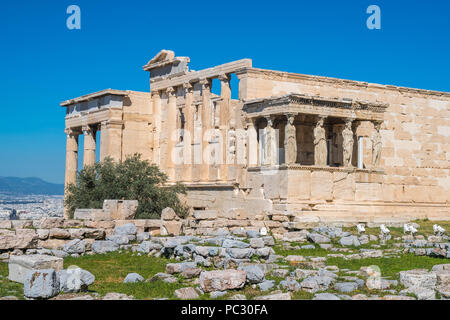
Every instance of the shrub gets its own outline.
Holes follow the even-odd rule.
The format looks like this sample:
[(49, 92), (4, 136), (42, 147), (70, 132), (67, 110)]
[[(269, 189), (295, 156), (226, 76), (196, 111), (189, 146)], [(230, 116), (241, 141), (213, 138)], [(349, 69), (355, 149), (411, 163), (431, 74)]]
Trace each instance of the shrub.
[(121, 162), (114, 162), (111, 158), (107, 158), (91, 166), (84, 167), (78, 174), (76, 184), (71, 184), (67, 186), (66, 195), (64, 202), (70, 217), (72, 218), (76, 208), (102, 208), (103, 201), (107, 199), (132, 200), (138, 200), (139, 204), (136, 214), (136, 219), (142, 219), (159, 218), (162, 210), (166, 207), (172, 207), (180, 217), (186, 217), (188, 213), (188, 209), (186, 205), (181, 202), (179, 196), (186, 193), (186, 189), (184, 185), (178, 183), (170, 186), (165, 185), (167, 181), (167, 177), (165, 173), (161, 172), (157, 166), (149, 163), (147, 160), (142, 160), (140, 154), (136, 154)]

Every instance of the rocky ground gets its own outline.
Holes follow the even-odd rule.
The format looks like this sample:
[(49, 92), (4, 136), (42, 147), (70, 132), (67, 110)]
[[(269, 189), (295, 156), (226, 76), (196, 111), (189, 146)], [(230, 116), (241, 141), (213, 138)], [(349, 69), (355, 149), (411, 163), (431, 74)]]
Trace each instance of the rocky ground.
[[(325, 226), (288, 233), (279, 240), (255, 230), (234, 229), (233, 233), (219, 228), (213, 236), (180, 236), (174, 237), (152, 236), (148, 233), (138, 233), (133, 223), (114, 228), (114, 233), (103, 240), (95, 240), (88, 252), (83, 239), (75, 239), (66, 244), (62, 250), (28, 249), (25, 254), (57, 255), (64, 258), (64, 271), (46, 270), (33, 276), (33, 281), (25, 282), (24, 287), (6, 279), (8, 274), (5, 262), (0, 265), (0, 299), (42, 298), (63, 299), (259, 299), (369, 300), (450, 299), (450, 246), (449, 236), (443, 235), (433, 235), (430, 221), (419, 221), (413, 225), (420, 231), (415, 235), (404, 235), (402, 228), (390, 228), (390, 236), (380, 236), (380, 228), (367, 228), (363, 234), (358, 234), (356, 227), (346, 228)], [(73, 264), (82, 271), (78, 275), (79, 282), (75, 289), (68, 284)], [(441, 223), (448, 230), (447, 224)]]

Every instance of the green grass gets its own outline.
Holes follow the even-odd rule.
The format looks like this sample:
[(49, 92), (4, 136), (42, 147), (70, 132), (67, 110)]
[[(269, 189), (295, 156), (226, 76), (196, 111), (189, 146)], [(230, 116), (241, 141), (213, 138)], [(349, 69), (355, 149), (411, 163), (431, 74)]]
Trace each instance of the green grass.
[(115, 252), (109, 254), (85, 256), (77, 258), (68, 257), (64, 259), (64, 268), (75, 265), (92, 273), (96, 278), (94, 284), (89, 287), (89, 291), (96, 292), (102, 296), (109, 292), (116, 292), (134, 296), (137, 299), (167, 298), (174, 299), (174, 291), (184, 286), (179, 278), (179, 283), (166, 283), (162, 281), (131, 283), (124, 284), (123, 281), (128, 273), (134, 272), (138, 273), (147, 279), (160, 272), (165, 272), (165, 268), (166, 264), (174, 261), (162, 258), (149, 257), (145, 255), (139, 256), (130, 252), (119, 253)]
[(375, 258), (357, 259), (347, 260), (340, 258), (333, 258), (329, 257), (326, 262), (327, 265), (335, 265), (342, 269), (358, 270), (364, 266), (376, 265), (380, 268), (382, 277), (388, 277), (392, 279), (398, 279), (398, 272), (403, 271), (422, 268), (430, 270), (434, 265), (446, 263), (447, 261), (442, 259), (425, 256), (418, 256), (411, 254), (403, 254), (398, 258)]
[(8, 265), (9, 264), (0, 262), (0, 297), (9, 296), (14, 296), (20, 298), (18, 299), (23, 299), (23, 285), (19, 283), (13, 282), (8, 280)]

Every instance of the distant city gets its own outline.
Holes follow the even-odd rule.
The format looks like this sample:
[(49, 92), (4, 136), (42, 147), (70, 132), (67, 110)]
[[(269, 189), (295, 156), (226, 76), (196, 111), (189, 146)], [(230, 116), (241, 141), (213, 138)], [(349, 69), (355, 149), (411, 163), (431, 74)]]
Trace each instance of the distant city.
[(64, 186), (56, 184), (49, 183), (37, 178), (0, 177), (0, 220), (29, 220), (39, 219), (46, 216), (63, 216), (63, 198)]
[(20, 195), (4, 194), (0, 193), (0, 220), (33, 220), (48, 216), (52, 217), (59, 216), (63, 217), (63, 202), (64, 196), (60, 195)]

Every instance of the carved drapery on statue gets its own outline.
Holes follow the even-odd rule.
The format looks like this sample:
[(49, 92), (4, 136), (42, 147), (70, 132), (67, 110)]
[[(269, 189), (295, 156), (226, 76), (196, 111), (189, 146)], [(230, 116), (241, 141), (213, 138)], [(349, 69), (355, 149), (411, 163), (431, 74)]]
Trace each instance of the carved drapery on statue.
[(372, 142), (372, 166), (376, 167), (379, 166), (381, 154), (382, 147), (381, 136), (380, 132), (381, 122), (376, 122), (374, 125), (374, 130), (371, 138)]
[(266, 135), (265, 164), (268, 165), (274, 165), (276, 161), (276, 154), (277, 150), (275, 138), (275, 133), (273, 127), (273, 120), (269, 117), (265, 120), (267, 120)]
[(288, 121), (285, 127), (285, 141), (284, 145), (285, 151), (285, 160), (286, 164), (292, 164), (296, 163), (297, 155), (296, 129), (294, 123), (294, 115), (289, 114), (287, 117)]
[(315, 148), (314, 151), (315, 165), (324, 166), (326, 166), (327, 162), (327, 150), (325, 130), (324, 125), (324, 121), (325, 117), (319, 117), (318, 121), (314, 129), (314, 144)]
[(344, 130), (342, 131), (343, 141), (343, 164), (345, 167), (349, 167), (352, 165), (352, 161), (353, 147), (354, 141), (352, 127), (352, 121), (351, 119), (347, 119), (346, 121)]

